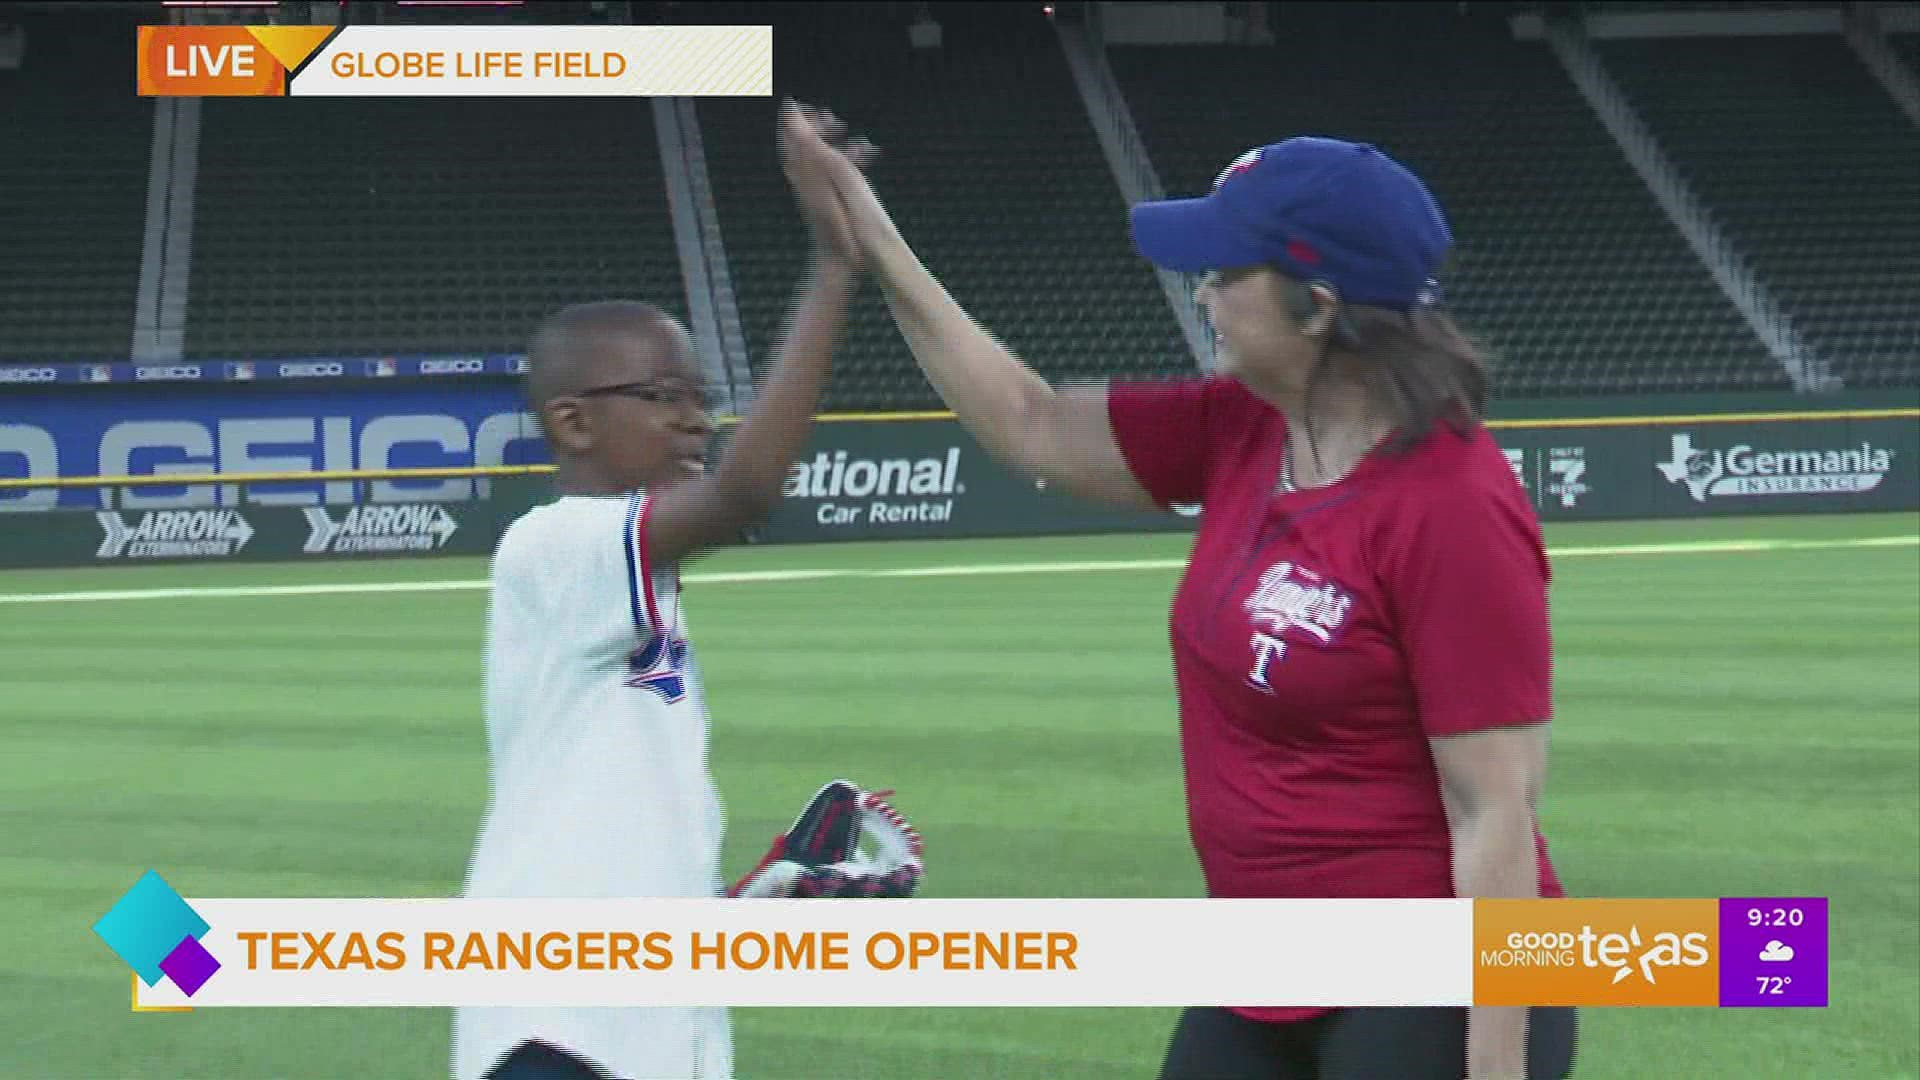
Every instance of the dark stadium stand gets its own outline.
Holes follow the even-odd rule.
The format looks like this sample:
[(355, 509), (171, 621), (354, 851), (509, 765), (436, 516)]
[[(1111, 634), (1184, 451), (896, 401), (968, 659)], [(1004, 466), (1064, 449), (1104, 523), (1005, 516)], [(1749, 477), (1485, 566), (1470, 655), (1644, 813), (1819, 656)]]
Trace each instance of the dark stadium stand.
[(287, 100), (208, 99), (204, 106), (187, 351), (192, 358), (306, 356), (519, 351), (542, 316), (567, 303), (613, 297), (649, 299), (684, 319), (686, 303), (649, 102), (632, 98), (311, 99)]
[(1808, 338), (1850, 387), (1909, 385), (1920, 378), (1920, 148), (1920, 134), (1839, 36), (1796, 37), (1603, 42), (1600, 53), (1654, 133)]
[(610, 22), (607, 4), (597, 5), (579, 0), (539, 0), (515, 6), (485, 6), (480, 4), (452, 6), (375, 3), (366, 5), (365, 14), (370, 18), (354, 20), (382, 25), (444, 25), (450, 23), (465, 25), (566, 25)]
[[(875, 183), (926, 264), (976, 317), (1050, 378), (1069, 380), (1124, 372), (1148, 377), (1194, 371), (1193, 361), (1151, 269), (1130, 252), (1123, 200), (1105, 163), (1056, 38), (1036, 6), (930, 5), (944, 28), (943, 49), (915, 56), (904, 23), (845, 5), (808, 5), (803, 11), (774, 8), (776, 91), (833, 107), (883, 148)], [(698, 104), (714, 193), (745, 329), (756, 365), (765, 363), (807, 242), (775, 157), (771, 102), (706, 99)], [(857, 308), (827, 404), (834, 411), (943, 407), (917, 368), (875, 289), (867, 288)], [(766, 20), (765, 6), (715, 5), (714, 22)]]
[(1503, 19), (1458, 17), (1450, 5), (1292, 5), (1275, 8), (1274, 48), (1198, 47), (1113, 48), (1109, 54), (1163, 182), (1171, 192), (1200, 194), (1229, 160), (1251, 146), (1309, 133), (1375, 142), (1426, 178), (1449, 212), (1456, 239), (1455, 262), (1442, 281), (1460, 323), (1496, 352), (1496, 389), (1506, 397), (1721, 389), (1780, 389), (1788, 381), (1656, 203), (1544, 44), (1513, 41)]
[[(1542, 43), (1514, 41), (1505, 20), (1516, 5), (1270, 5), (1275, 47), (1115, 47), (1108, 54), (1163, 181), (1174, 194), (1197, 194), (1242, 149), (1299, 133), (1374, 140), (1427, 176), (1449, 208), (1460, 244), (1445, 285), (1464, 326), (1491, 345), (1503, 397), (1787, 388), (1789, 382), (1695, 257)], [(611, 296), (645, 297), (684, 318), (687, 305), (649, 103), (643, 99), (312, 99), (277, 101), (203, 100), (185, 349), (191, 359), (520, 351), (540, 317), (569, 302)], [(834, 106), (884, 148), (876, 183), (928, 265), (976, 316), (1053, 380), (1192, 372), (1184, 340), (1150, 269), (1129, 249), (1125, 207), (1040, 5), (925, 4), (945, 30), (940, 49), (909, 45), (913, 4), (554, 4), (450, 14), (440, 9), (355, 5), (349, 14), (380, 22), (739, 22), (775, 25), (776, 91)], [(1837, 35), (1601, 42), (1596, 46), (1658, 138), (1812, 343), (1851, 387), (1920, 385), (1920, 136)], [(113, 5), (84, 13), (22, 9), (28, 40), (24, 70), (0, 73), (0, 362), (125, 359), (131, 343), (145, 219), (154, 107), (117, 75), (132, 68), (135, 25), (166, 18), (163, 9)], [(772, 101), (706, 98), (697, 103), (712, 186), (753, 364), (764, 367), (804, 257), (805, 237), (775, 159)], [(870, 285), (862, 291), (826, 405), (833, 412), (941, 407)], [(1893, 50), (1920, 73), (1920, 33), (1891, 35)]]
[(1888, 41), (1894, 51), (1916, 75), (1920, 75), (1920, 33), (1888, 34)]
[(125, 360), (130, 355), (142, 249), (154, 104), (130, 93), (138, 19), (121, 13), (90, 13), (74, 16), (25, 13), (9, 17), (25, 30), (27, 45), (21, 69), (0, 72), (0, 361)]

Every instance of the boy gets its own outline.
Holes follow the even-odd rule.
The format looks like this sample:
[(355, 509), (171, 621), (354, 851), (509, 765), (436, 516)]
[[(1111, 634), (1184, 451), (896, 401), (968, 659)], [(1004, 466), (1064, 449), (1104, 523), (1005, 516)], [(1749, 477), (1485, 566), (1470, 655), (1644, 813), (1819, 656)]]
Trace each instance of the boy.
[[(775, 364), (751, 409), (711, 472), (703, 465), (713, 424), (686, 330), (653, 305), (620, 301), (583, 304), (560, 311), (539, 328), (529, 350), (528, 391), (555, 459), (557, 501), (531, 511), (507, 529), (494, 558), (485, 683), (492, 793), (467, 880), (467, 897), (712, 897), (724, 895), (720, 876), (721, 809), (707, 762), (708, 716), (681, 603), (678, 564), (703, 550), (731, 542), (775, 505), (791, 462), (800, 455), (845, 320), (857, 270), (835, 199), (801, 208), (815, 237), (814, 253)], [(730, 1025), (725, 1009), (464, 1008), (455, 1011), (452, 1062), (455, 1080), (501, 1080), (727, 1076), (732, 1070)], [(795, 124), (834, 123), (787, 103), (780, 118), (783, 163)], [(863, 163), (872, 151), (862, 143), (851, 149)]]

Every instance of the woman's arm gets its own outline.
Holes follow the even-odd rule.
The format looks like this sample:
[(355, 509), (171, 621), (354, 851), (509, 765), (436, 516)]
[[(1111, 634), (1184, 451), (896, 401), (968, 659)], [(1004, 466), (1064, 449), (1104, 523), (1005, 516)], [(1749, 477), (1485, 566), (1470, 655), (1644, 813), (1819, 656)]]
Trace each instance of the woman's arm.
[[(1534, 833), (1535, 808), (1544, 782), (1547, 753), (1547, 725), (1502, 728), (1430, 739), (1452, 840), (1454, 888), (1458, 897), (1537, 898), (1539, 873)], [(1525, 1073), (1526, 1008), (1477, 1006), (1469, 1010), (1467, 1046), (1467, 1080), (1523, 1080)]]
[(1084, 497), (1142, 509), (1156, 505), (1130, 471), (1111, 429), (1104, 387), (1080, 387), (1058, 392), (968, 315), (911, 250), (857, 165), (827, 142), (824, 126), (795, 139), (795, 154), (808, 168), (789, 172), (798, 190), (827, 186), (841, 202), (866, 267), (880, 284), (897, 323), (922, 369), (960, 421), (998, 460)]

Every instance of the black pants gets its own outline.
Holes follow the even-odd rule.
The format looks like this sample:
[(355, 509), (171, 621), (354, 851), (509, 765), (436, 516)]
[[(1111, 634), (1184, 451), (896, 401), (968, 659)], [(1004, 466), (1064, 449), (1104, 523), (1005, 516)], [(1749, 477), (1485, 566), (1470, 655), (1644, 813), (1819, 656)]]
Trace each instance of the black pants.
[[(1161, 1080), (1462, 1080), (1466, 1070), (1466, 1008), (1349, 1008), (1297, 1023), (1267, 1023), (1244, 1018), (1224, 1008), (1192, 1008), (1185, 1011), (1176, 1027), (1161, 1074)], [(1577, 1022), (1575, 1009), (1537, 1007), (1530, 1009), (1526, 1054), (1527, 1080), (1563, 1080), (1571, 1074)]]
[(581, 1059), (560, 1049), (539, 1041), (522, 1042), (486, 1074), (487, 1080), (608, 1080), (609, 1074)]

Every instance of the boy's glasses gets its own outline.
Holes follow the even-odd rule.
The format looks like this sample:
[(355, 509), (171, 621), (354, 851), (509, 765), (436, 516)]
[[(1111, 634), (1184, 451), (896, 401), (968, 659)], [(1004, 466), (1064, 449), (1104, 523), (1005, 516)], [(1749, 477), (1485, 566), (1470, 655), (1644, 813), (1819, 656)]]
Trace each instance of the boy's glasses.
[(696, 386), (650, 382), (640, 382), (592, 388), (577, 392), (580, 397), (605, 396), (622, 396), (639, 398), (653, 404), (675, 407), (691, 407), (704, 411), (711, 411), (711, 400), (704, 388)]

